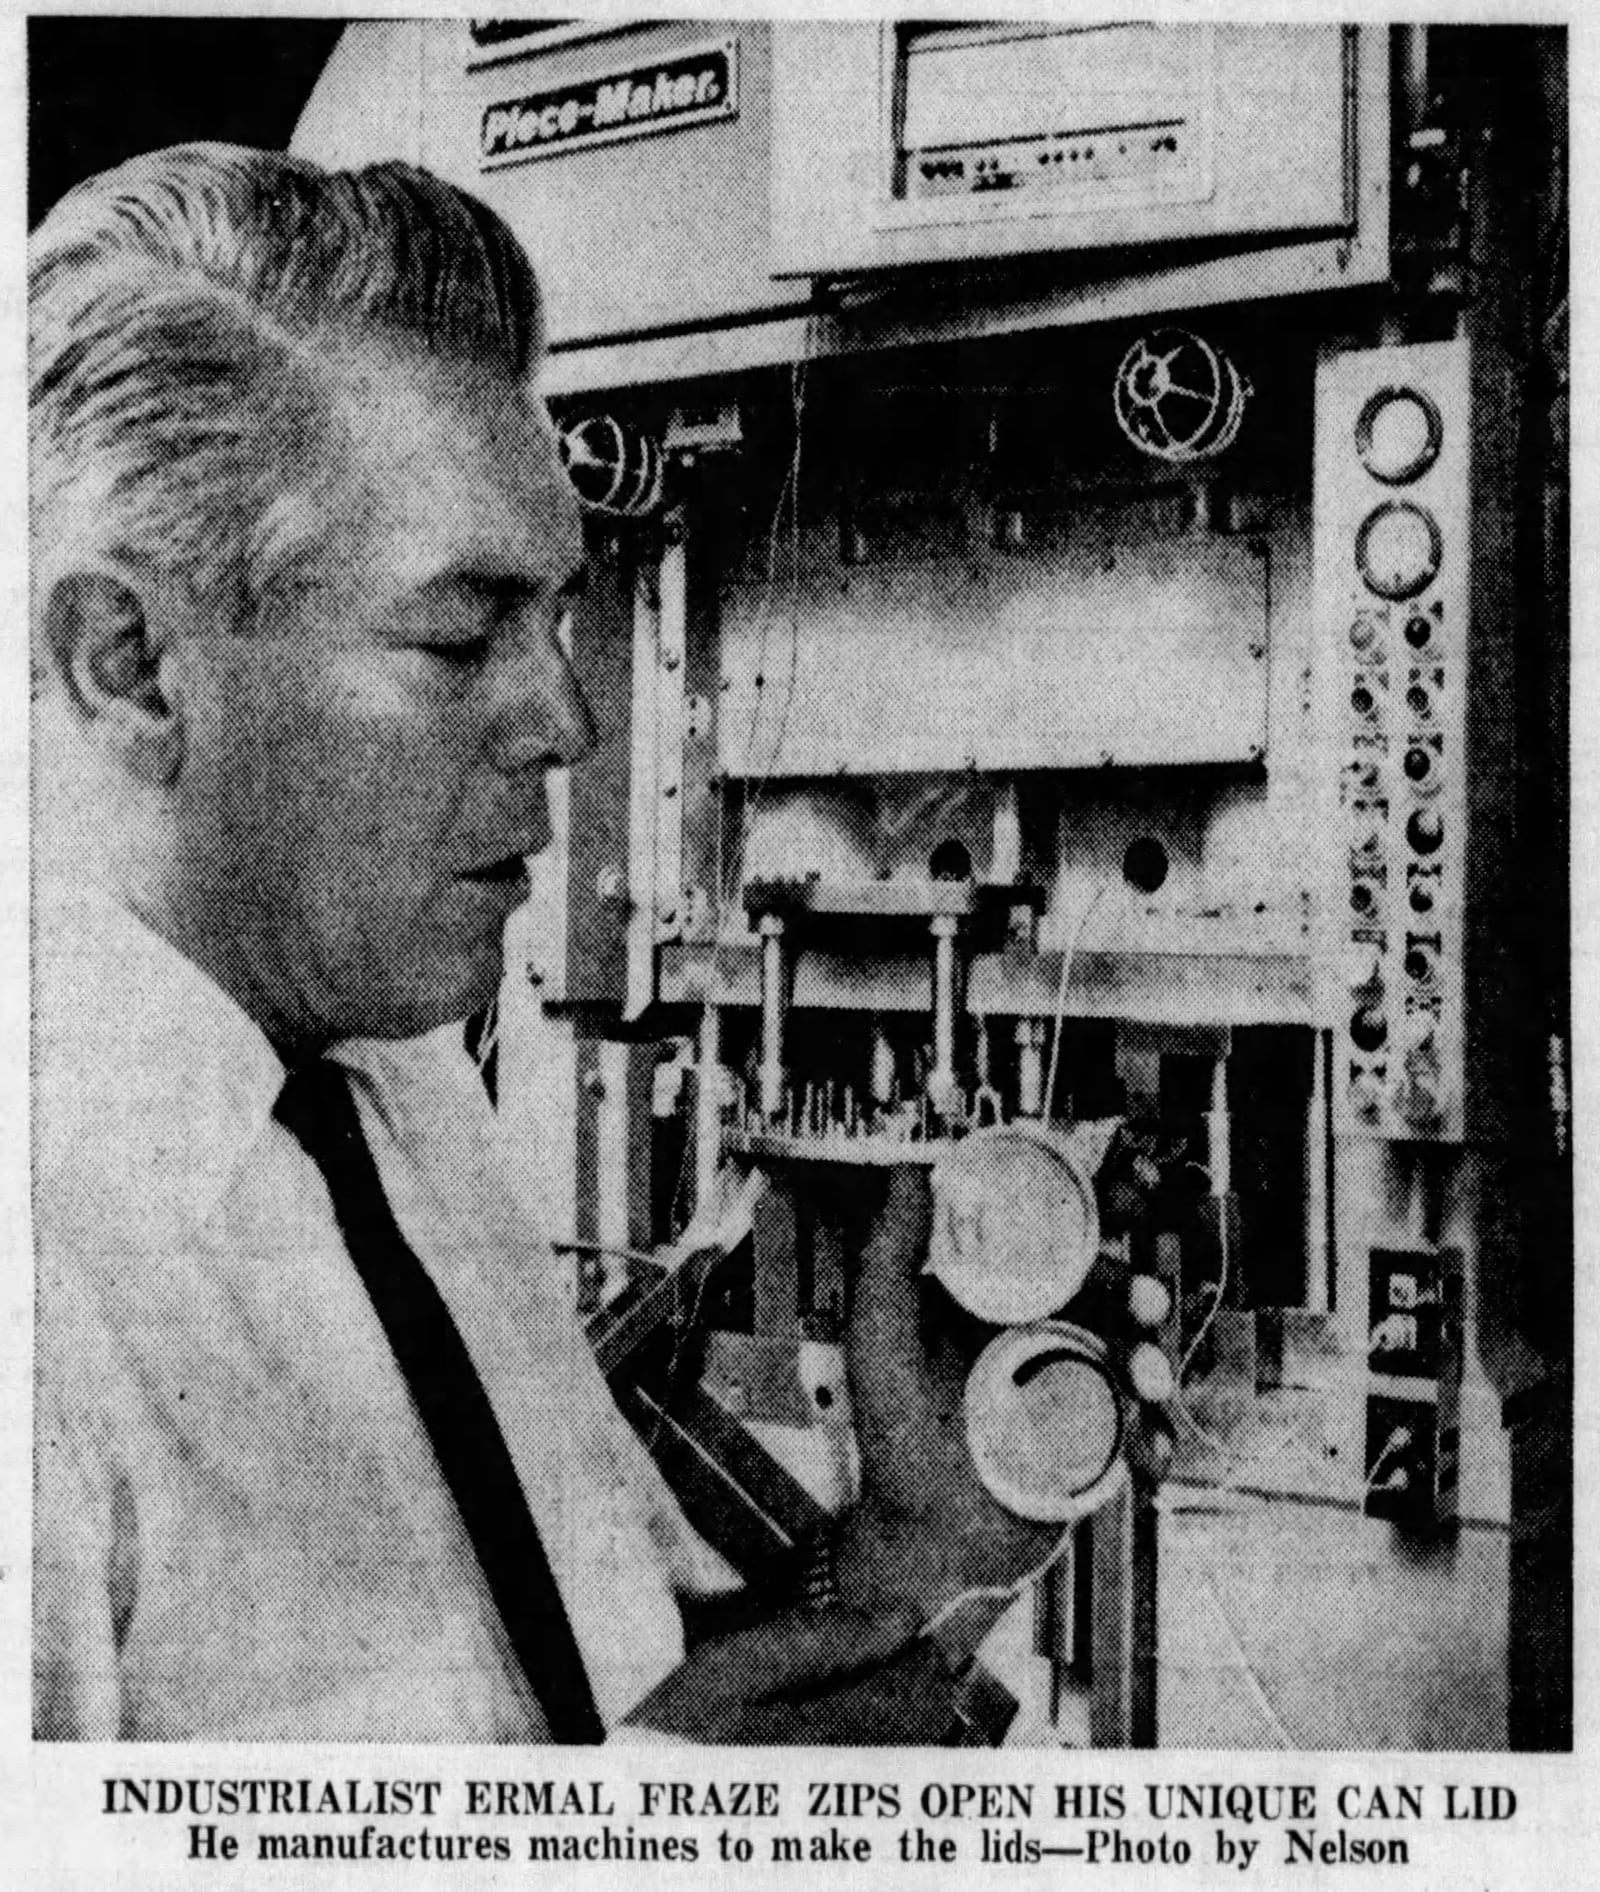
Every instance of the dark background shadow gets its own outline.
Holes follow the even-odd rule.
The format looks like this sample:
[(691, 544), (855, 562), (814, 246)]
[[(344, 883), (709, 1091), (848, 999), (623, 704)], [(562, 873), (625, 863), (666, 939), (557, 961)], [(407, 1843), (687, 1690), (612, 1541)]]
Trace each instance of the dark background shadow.
[(28, 199), (30, 228), (75, 183), (143, 150), (199, 139), (283, 148), (345, 22), (338, 20), (103, 17), (33, 17), (28, 26)]

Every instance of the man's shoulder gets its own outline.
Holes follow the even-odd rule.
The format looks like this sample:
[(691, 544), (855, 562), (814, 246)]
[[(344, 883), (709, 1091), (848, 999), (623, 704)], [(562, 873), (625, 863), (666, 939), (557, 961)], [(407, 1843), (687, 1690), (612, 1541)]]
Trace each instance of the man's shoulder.
[(69, 899), (58, 892), (40, 903), (35, 915), (33, 1080), (35, 1187), (48, 1191), (66, 1226), (80, 1222), (84, 1202), (113, 1222), (135, 1202), (142, 1219), (213, 1201), (259, 1134), (282, 1081), (282, 1068), (257, 1026), (196, 966), (104, 892)]

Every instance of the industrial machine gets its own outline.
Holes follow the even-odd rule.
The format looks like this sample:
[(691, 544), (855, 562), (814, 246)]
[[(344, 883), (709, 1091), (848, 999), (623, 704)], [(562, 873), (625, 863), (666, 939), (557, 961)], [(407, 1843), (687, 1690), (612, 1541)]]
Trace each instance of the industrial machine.
[[(1516, 99), (1486, 36), (1364, 26), (475, 20), (349, 28), (302, 121), (296, 147), (332, 163), (409, 157), (485, 197), (523, 238), (548, 296), (547, 394), (588, 516), (592, 573), (572, 647), (603, 741), (558, 796), (559, 846), (540, 869), (496, 1025), (498, 1097), (545, 1181), (605, 1370), (701, 1527), (749, 1570), (849, 1497), (856, 1471), (840, 1345), (852, 1251), (830, 1206), (844, 1179), (898, 1161), (939, 1166), (998, 1129), (1034, 1138), (1067, 1172), (1046, 1272), (1074, 1242), (1095, 1291), (1148, 1276), (1165, 1286), (1177, 1453), (1166, 1478), (1103, 1485), (1035, 1597), (972, 1630), (971, 1739), (1184, 1745), (1492, 1748), (1562, 1739), (1562, 1408), (1571, 1272), (1560, 1219), (1559, 1002), (1532, 1008), (1522, 948), (1541, 819), (1542, 654), (1562, 648), (1558, 335), (1530, 312), (1560, 127)], [(992, 1241), (1025, 1163), (954, 1240)], [(1014, 1322), (966, 1300), (977, 1342)]]

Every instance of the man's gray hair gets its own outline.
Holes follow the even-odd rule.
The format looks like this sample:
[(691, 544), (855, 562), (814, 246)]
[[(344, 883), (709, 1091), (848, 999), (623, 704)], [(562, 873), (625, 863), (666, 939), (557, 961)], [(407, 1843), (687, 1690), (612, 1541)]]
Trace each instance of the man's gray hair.
[(522, 249), (498, 215), (468, 195), (418, 169), (393, 162), (337, 174), (286, 154), (219, 145), (190, 145), (143, 156), (78, 186), (55, 207), (35, 234), (30, 250), (30, 413), (31, 503), (36, 599), (54, 571), (106, 559), (208, 591), (230, 586), (247, 616), (271, 577), (267, 514), (282, 488), (286, 457), (311, 460), (327, 407), (325, 366), (329, 357), (382, 337), (449, 361), (491, 362), (519, 380), (535, 365), (543, 342), (537, 281)]

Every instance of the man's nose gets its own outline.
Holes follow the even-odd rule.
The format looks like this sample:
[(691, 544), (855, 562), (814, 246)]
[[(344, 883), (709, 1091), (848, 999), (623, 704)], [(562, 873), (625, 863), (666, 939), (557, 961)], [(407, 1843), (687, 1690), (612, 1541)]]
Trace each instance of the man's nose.
[(495, 760), (508, 773), (534, 768), (570, 766), (594, 748), (599, 737), (595, 721), (567, 655), (554, 635), (546, 633), (508, 664), (494, 728)]

